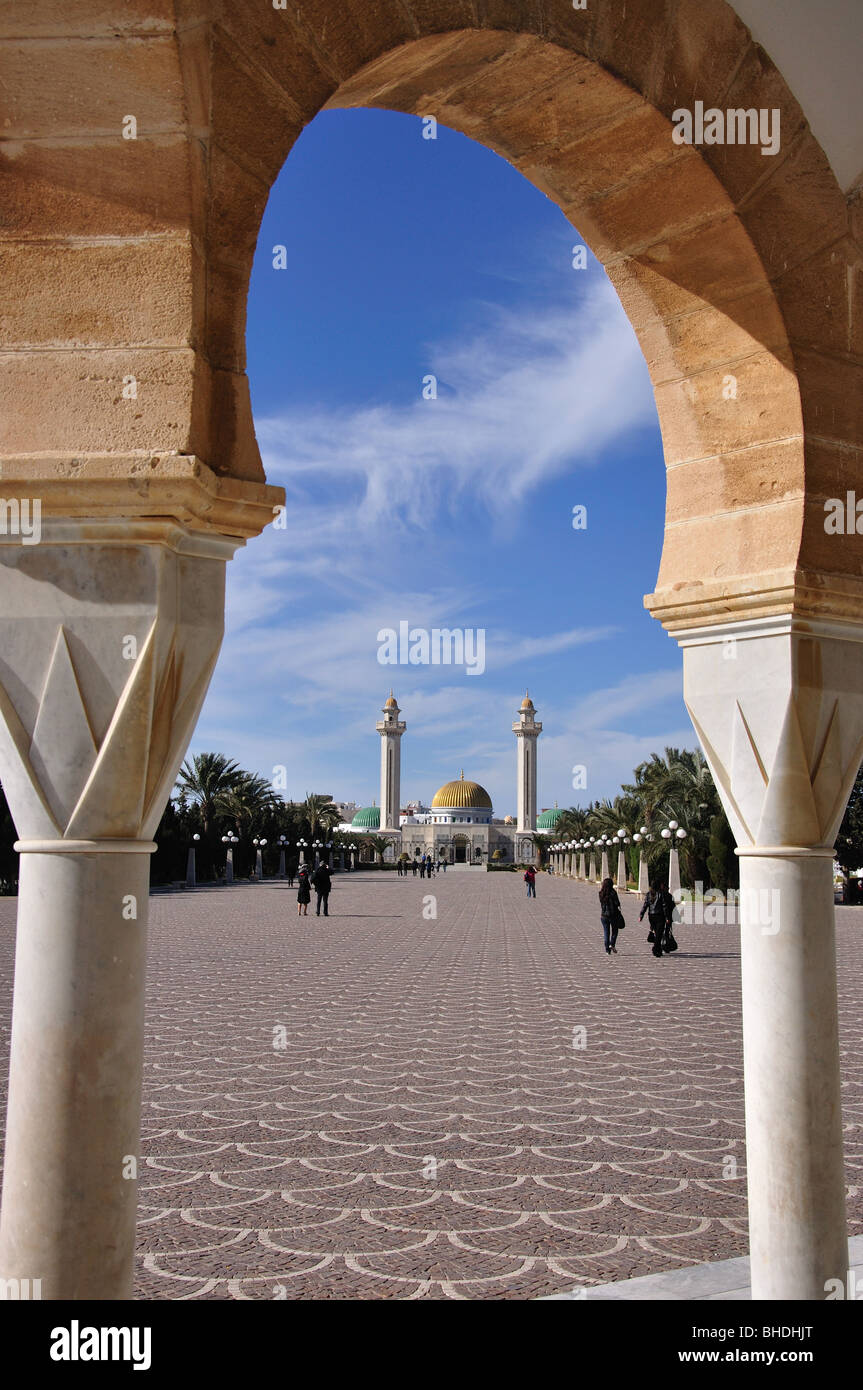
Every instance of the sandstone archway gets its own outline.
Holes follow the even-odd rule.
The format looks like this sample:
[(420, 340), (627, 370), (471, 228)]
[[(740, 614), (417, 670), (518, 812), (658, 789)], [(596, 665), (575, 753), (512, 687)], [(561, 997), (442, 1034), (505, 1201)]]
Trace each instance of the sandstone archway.
[[(499, 151), (561, 206), (609, 272), (643, 347), (654, 384), (668, 470), (668, 506), (661, 572), (647, 606), (684, 643), (686, 696), (744, 856), (744, 880), (777, 886), (788, 906), (785, 928), (773, 939), (744, 917), (744, 981), (754, 1276), (760, 1296), (813, 1297), (845, 1261), (829, 850), (862, 751), (861, 539), (825, 533), (823, 501), (852, 487), (861, 459), (861, 226), (780, 74), (723, 0), (609, 0), (581, 11), (562, 0), (294, 0), (289, 9), (230, 0), (97, 0), (83, 9), (14, 5), (1, 22), (8, 55), (2, 149), (4, 286), (1, 442), (5, 491), (42, 501), (44, 541), (37, 554), (4, 544), (0, 769), (25, 852), (19, 919), (39, 921), (19, 963), (2, 1248), (3, 1273), (42, 1278), (58, 1296), (114, 1296), (128, 1287), (134, 1204), (112, 1165), (134, 1143), (144, 925), (127, 934), (123, 1001), (93, 942), (114, 940), (117, 900), (146, 898), (146, 849), (204, 696), (221, 637), (223, 567), (233, 548), (265, 525), (282, 494), (264, 484), (245, 381), (245, 305), (250, 267), (267, 194), (301, 128), (324, 106), (377, 105), (434, 117)], [(92, 1016), (74, 1019), (68, 1072), (58, 1069), (38, 1115), (27, 1109), (25, 1091), (39, 1071), (37, 983), (46, 961), (71, 932), (77, 940)], [(34, 1223), (32, 1175), (54, 1118), (74, 1088), (74, 1069), (113, 1025), (123, 1033), (104, 1086), (123, 1097), (116, 1128), (83, 1097), (72, 1128), (96, 1134), (87, 1156), (42, 1165), (43, 1224)], [(675, 146), (671, 115), (695, 103), (780, 111), (782, 149), (770, 158), (751, 145)], [(53, 1008), (73, 985), (58, 973)], [(81, 1179), (65, 1206), (70, 1161)], [(95, 1253), (81, 1273), (81, 1240)], [(815, 950), (803, 927), (820, 922)], [(789, 1045), (776, 1057), (777, 1028)]]

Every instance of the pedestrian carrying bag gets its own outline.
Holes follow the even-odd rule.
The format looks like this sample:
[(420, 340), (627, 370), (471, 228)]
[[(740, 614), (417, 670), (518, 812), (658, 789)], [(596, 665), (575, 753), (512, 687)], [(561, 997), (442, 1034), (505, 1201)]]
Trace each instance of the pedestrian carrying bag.
[(611, 924), (614, 929), (618, 931), (624, 929), (626, 925), (622, 911), (619, 906), (612, 907), (610, 916), (611, 920)]

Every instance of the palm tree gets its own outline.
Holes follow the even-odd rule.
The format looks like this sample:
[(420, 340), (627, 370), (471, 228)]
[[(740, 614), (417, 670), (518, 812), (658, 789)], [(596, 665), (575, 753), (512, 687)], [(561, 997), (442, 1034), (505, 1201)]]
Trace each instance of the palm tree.
[(281, 800), (273, 790), (271, 784), (265, 779), (255, 774), (244, 773), (233, 788), (222, 797), (222, 813), (234, 821), (240, 834), (250, 834), (254, 828), (277, 812), (281, 804)]
[(564, 840), (582, 840), (586, 832), (586, 827), (588, 812), (581, 808), (573, 807), (563, 811), (555, 826), (555, 835)]
[(226, 798), (238, 788), (246, 774), (239, 768), (238, 764), (219, 753), (203, 753), (194, 756), (191, 762), (185, 761), (179, 773), (176, 786), (181, 804), (191, 802), (197, 809), (204, 835), (209, 836), (213, 830), (217, 819), (226, 814)]
[(708, 880), (707, 861), (710, 850), (710, 827), (715, 816), (724, 814), (706, 759), (700, 749), (688, 750), (666, 748), (664, 757), (654, 754), (634, 770), (635, 783), (622, 789), (640, 804), (643, 820), (656, 838), (645, 848), (650, 865), (660, 862), (669, 847), (657, 836), (660, 825), (674, 818), (687, 830), (687, 838), (679, 844), (681, 859), (690, 880)]
[(300, 809), (309, 826), (310, 839), (314, 840), (319, 832), (325, 834), (341, 822), (341, 817), (330, 797), (322, 795), (307, 793)]
[(384, 853), (391, 842), (388, 837), (380, 835), (365, 835), (362, 839), (362, 843), (370, 847), (377, 854), (379, 864), (383, 865), (383, 857)]

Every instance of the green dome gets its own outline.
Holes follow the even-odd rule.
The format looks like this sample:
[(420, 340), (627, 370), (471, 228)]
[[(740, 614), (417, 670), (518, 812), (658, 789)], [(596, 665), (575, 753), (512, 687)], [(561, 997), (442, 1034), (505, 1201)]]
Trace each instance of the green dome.
[(556, 807), (542, 812), (537, 818), (536, 826), (538, 830), (553, 830), (563, 813), (561, 809)]
[(363, 829), (380, 829), (380, 807), (374, 806), (361, 808), (356, 814), (352, 821), (352, 828)]

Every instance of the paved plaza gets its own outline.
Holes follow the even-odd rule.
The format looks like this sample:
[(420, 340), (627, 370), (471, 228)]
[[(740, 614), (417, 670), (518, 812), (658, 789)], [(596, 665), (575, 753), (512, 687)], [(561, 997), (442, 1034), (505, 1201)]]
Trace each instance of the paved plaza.
[[(630, 895), (617, 957), (605, 957), (593, 886), (540, 876), (537, 901), (527, 901), (518, 875), (451, 872), (432, 881), (368, 872), (335, 877), (330, 919), (296, 919), (295, 891), (278, 882), (155, 895), (152, 902), (136, 1297), (144, 1299), (530, 1298), (746, 1255), (747, 1243), (737, 928), (680, 927), (678, 955), (655, 961)], [(863, 1234), (863, 1003), (863, 910), (837, 909), (850, 1234)], [(15, 900), (0, 901), (1, 1084), (7, 1074)]]

